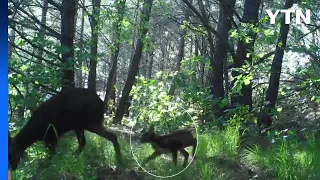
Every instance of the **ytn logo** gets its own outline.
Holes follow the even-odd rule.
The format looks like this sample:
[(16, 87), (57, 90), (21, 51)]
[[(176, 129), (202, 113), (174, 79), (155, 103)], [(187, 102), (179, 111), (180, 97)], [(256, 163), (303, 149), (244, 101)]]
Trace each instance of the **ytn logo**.
[(266, 10), (267, 13), (270, 19), (270, 24), (275, 24), (275, 20), (277, 16), (279, 13), (280, 12), (284, 13), (285, 17), (285, 24), (290, 24), (291, 14), (291, 13), (295, 12), (296, 18), (296, 24), (301, 24), (301, 20), (302, 18), (305, 24), (310, 24), (310, 10), (306, 10), (305, 13), (305, 14), (300, 10), (296, 10), (284, 9), (282, 10), (276, 10), (275, 14), (274, 12), (273, 14), (271, 10)]

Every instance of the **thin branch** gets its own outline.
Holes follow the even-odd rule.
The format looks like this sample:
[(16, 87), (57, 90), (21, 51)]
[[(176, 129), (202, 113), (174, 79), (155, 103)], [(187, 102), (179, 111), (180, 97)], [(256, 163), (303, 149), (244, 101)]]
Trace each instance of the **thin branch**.
[(237, 59), (237, 57), (234, 50), (230, 45), (227, 40), (222, 37), (208, 22), (206, 22), (205, 18), (201, 15), (199, 11), (188, 1), (190, 0), (182, 0), (198, 17), (204, 26), (206, 28), (221, 40), (223, 44), (227, 46), (228, 50), (229, 50), (231, 55), (234, 58), (232, 59)]
[(61, 61), (61, 58), (57, 55), (45, 49), (39, 45), (36, 44), (31, 42), (31, 40), (30, 40), (25, 36), (18, 30), (15, 27), (15, 26), (10, 23), (9, 24), (9, 25), (14, 31), (18, 33), (21, 38), (23, 39), (33, 47), (41, 50), (48, 54), (49, 54), (55, 57)]
[(62, 67), (62, 65), (52, 62), (40, 56), (36, 55), (35, 54), (28, 51), (16, 45), (14, 44), (16, 43), (9, 42), (10, 44), (11, 45), (25, 53), (29, 55), (45, 62), (53, 66)]
[(53, 0), (47, 0), (49, 4), (50, 4), (56, 8), (57, 8), (58, 11), (62, 12), (62, 5), (61, 5), (57, 3)]

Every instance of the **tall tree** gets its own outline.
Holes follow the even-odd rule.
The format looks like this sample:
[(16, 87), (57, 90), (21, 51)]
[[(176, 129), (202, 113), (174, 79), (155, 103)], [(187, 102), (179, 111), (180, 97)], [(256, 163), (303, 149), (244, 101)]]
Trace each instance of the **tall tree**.
[[(84, 41), (84, 28), (85, 20), (84, 22), (85, 14), (85, 10), (84, 3), (85, 5), (85, 0), (83, 0), (82, 5), (83, 3), (82, 9), (81, 20), (80, 35), (79, 39), (80, 49), (80, 53), (85, 52)], [(84, 59), (82, 55), (80, 58), (79, 56), (77, 60), (78, 64), (79, 70), (77, 71), (78, 87), (82, 87), (84, 86), (83, 75), (82, 71), (83, 61), (85, 61), (85, 57)]]
[[(44, 24), (45, 25), (47, 20), (48, 4), (48, 0), (43, 0), (42, 12), (41, 19), (41, 24)], [(39, 35), (40, 39), (43, 41), (45, 40), (45, 30), (44, 26), (40, 26)], [(38, 54), (39, 57), (42, 57), (43, 55), (43, 50), (41, 49), (39, 49)], [(40, 59), (39, 59), (40, 61), (42, 60)]]
[[(252, 64), (252, 54), (254, 51), (254, 45), (256, 37), (256, 33), (254, 32), (254, 28), (256, 28), (258, 24), (257, 25), (258, 20), (259, 8), (261, 0), (246, 0), (244, 6), (243, 15), (241, 21), (241, 27), (247, 29), (246, 34), (239, 40), (236, 53), (237, 57), (234, 61), (234, 67), (239, 68), (244, 65), (246, 59), (250, 67)], [(241, 95), (233, 95), (231, 99), (232, 104), (238, 103), (244, 105), (248, 105), (251, 110), (252, 108), (252, 83), (250, 80), (250, 83), (246, 85), (247, 84), (242, 83)], [(236, 77), (241, 74), (244, 76), (249, 73), (243, 74), (236, 70), (232, 70), (232, 75), (234, 78), (233, 84), (235, 85)], [(246, 39), (250, 39), (250, 41), (246, 41)]]
[[(201, 16), (200, 13), (198, 16), (203, 18), (200, 18), (206, 30), (207, 36), (207, 41), (204, 40), (203, 43), (208, 43), (209, 47), (209, 48), (210, 66), (213, 67), (214, 65), (214, 61), (215, 47), (214, 39), (212, 35), (213, 35), (212, 30), (211, 31), (212, 27), (210, 24), (209, 16), (207, 12), (206, 13), (205, 8), (203, 2), (204, 1), (198, 0), (200, 12), (201, 12)], [(208, 48), (204, 48), (203, 51), (206, 51), (207, 49)], [(213, 81), (210, 81), (211, 85), (213, 84)], [(185, 1), (187, 0), (183, 0)]]
[(219, 98), (223, 98), (224, 96), (223, 75), (223, 65), (225, 60), (226, 62), (227, 58), (227, 54), (229, 47), (228, 43), (223, 40), (228, 40), (229, 36), (229, 32), (232, 28), (233, 14), (235, 4), (235, 0), (221, 0), (220, 3), (219, 16), (218, 27), (217, 27), (219, 35), (222, 37), (220, 38), (216, 38), (215, 45), (215, 52), (212, 60), (213, 80), (212, 84), (213, 86), (213, 91), (214, 97)]
[(62, 4), (61, 21), (61, 37), (60, 42), (62, 47), (66, 48), (66, 50), (62, 52), (62, 62), (64, 65), (62, 77), (62, 90), (67, 88), (69, 87), (73, 87), (75, 86), (74, 75), (74, 44), (75, 26), (75, 22), (76, 8), (77, 0), (63, 0)]
[(91, 39), (92, 43), (91, 50), (90, 55), (91, 53), (90, 64), (90, 69), (88, 79), (88, 88), (91, 89), (96, 90), (96, 74), (97, 62), (98, 42), (99, 26), (100, 8), (101, 0), (92, 0), (93, 6), (92, 14), (90, 20), (91, 18)]
[[(286, 47), (287, 42), (287, 38), (289, 30), (290, 25), (285, 23), (285, 15), (283, 15), (281, 19), (280, 30), (279, 38), (278, 38), (276, 46), (275, 55), (272, 62), (271, 70), (271, 74), (269, 80), (268, 88), (266, 92), (266, 99), (265, 99), (267, 103), (266, 108), (265, 108), (263, 113), (264, 113), (263, 119), (260, 119), (261, 122), (258, 122), (263, 126), (268, 127), (272, 125), (272, 109), (276, 107), (275, 106), (278, 95), (280, 76), (281, 74), (284, 51)], [(294, 2), (294, 0), (286, 0), (285, 4), (283, 9), (288, 9), (292, 7)]]
[[(15, 41), (16, 37), (15, 31), (12, 28), (9, 32), (9, 37), (8, 35), (9, 40), (8, 47), (8, 58), (11, 59), (12, 57), (14, 46)], [(14, 18), (15, 15), (17, 10), (15, 10), (17, 9), (13, 7), (12, 9), (14, 10), (11, 10), (10, 8), (10, 15), (11, 15), (13, 16), (9, 18)]]
[[(176, 59), (176, 62), (175, 71), (179, 72), (181, 67), (181, 62), (185, 54), (185, 38), (186, 34), (187, 34), (185, 29), (183, 28), (180, 33), (179, 41), (178, 52)], [(181, 6), (185, 8), (184, 11), (184, 17), (182, 19), (182, 24), (189, 20), (190, 13), (189, 9), (183, 6)], [(169, 91), (168, 95), (173, 96), (176, 88), (175, 79), (174, 80), (169, 90)], [(183, 5), (183, 1), (181, 4)]]
[(126, 0), (115, 0), (115, 5), (117, 12), (115, 21), (113, 23), (113, 37), (112, 35), (113, 40), (113, 44), (111, 49), (111, 53), (112, 52), (110, 61), (111, 63), (111, 68), (108, 76), (106, 88), (106, 91), (104, 99), (105, 104), (108, 108), (109, 102), (109, 100), (112, 94), (113, 95), (115, 96), (115, 88), (117, 68), (119, 52), (120, 51), (121, 37), (122, 29), (121, 29), (125, 11), (125, 6)]
[[(195, 13), (200, 20), (206, 30), (209, 46), (210, 65), (212, 70), (212, 75), (209, 75), (210, 79), (210, 83), (212, 87), (210, 92), (216, 99), (220, 99), (224, 97), (223, 70), (223, 63), (227, 60), (228, 50), (231, 52), (233, 57), (235, 56), (232, 47), (228, 44), (229, 32), (232, 27), (233, 15), (235, 3), (235, 0), (223, 0), (219, 1), (219, 19), (218, 24), (217, 31), (212, 27), (209, 20), (209, 16), (205, 10), (204, 1), (198, 0), (200, 12), (187, 0), (183, 0), (186, 5)], [(212, 108), (218, 118), (222, 115), (222, 112), (215, 104)], [(213, 33), (216, 37), (215, 43), (212, 36), (212, 35)], [(205, 2), (208, 3), (208, 1)]]
[(144, 48), (144, 43), (143, 41), (146, 36), (148, 29), (149, 19), (150, 19), (153, 0), (144, 0), (143, 3), (142, 11), (140, 15), (140, 19), (139, 32), (136, 45), (136, 48), (130, 65), (128, 74), (126, 82), (122, 92), (122, 94), (118, 107), (117, 106), (114, 122), (117, 123), (121, 123), (122, 118), (125, 112), (127, 102), (129, 99), (129, 95), (133, 85), (135, 81), (135, 76), (137, 75), (142, 54), (143, 46)]
[(150, 51), (152, 52), (149, 52), (148, 58), (149, 57), (148, 65), (147, 74), (147, 78), (150, 79), (152, 78), (152, 72), (154, 60), (154, 50)]

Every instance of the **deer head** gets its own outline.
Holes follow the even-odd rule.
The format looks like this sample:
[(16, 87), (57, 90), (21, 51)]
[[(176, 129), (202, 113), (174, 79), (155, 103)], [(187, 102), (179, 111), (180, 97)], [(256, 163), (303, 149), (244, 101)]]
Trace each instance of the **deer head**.
[(152, 141), (156, 136), (154, 129), (154, 127), (155, 126), (151, 125), (148, 131), (142, 135), (141, 139), (140, 140), (141, 143), (145, 143), (152, 142)]

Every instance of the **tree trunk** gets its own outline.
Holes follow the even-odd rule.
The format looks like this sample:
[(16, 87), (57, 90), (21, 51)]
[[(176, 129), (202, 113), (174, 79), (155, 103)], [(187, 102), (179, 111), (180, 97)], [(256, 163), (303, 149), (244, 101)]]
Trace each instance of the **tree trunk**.
[(116, 73), (115, 75), (112, 83), (115, 85), (113, 86), (110, 94), (110, 101), (112, 102), (112, 106), (109, 110), (110, 115), (111, 113), (114, 112), (115, 112), (116, 108), (115, 110), (116, 104), (116, 90), (115, 86), (116, 82)]
[[(16, 35), (14, 30), (11, 29), (9, 33), (9, 37), (8, 50), (8, 58), (11, 59), (12, 57), (12, 55), (14, 47), (12, 44), (16, 43), (15, 42)], [(13, 18), (15, 17), (17, 10), (14, 6), (11, 11), (11, 9), (10, 9), (12, 17)]]
[(9, 38), (8, 51), (8, 56), (10, 60), (12, 57), (13, 50), (14, 48), (12, 44), (16, 43), (15, 42), (15, 38), (16, 38), (15, 32), (14, 30), (10, 30), (9, 34)]
[[(48, 7), (48, 2), (47, 0), (43, 0), (42, 14), (41, 19), (41, 24), (46, 24), (47, 17)], [(45, 30), (44, 26), (40, 26), (39, 35), (40, 39), (43, 41), (45, 40)], [(38, 54), (39, 57), (42, 57), (43, 55), (43, 50), (41, 49), (39, 49)], [(38, 60), (41, 62), (41, 59)]]
[(142, 54), (143, 47), (144, 45), (143, 40), (145, 37), (148, 31), (148, 27), (145, 25), (149, 22), (153, 0), (144, 0), (143, 5), (143, 9), (140, 18), (139, 35), (137, 40), (136, 49), (134, 53), (133, 58), (130, 65), (128, 74), (125, 86), (124, 87), (122, 92), (122, 96), (120, 100), (119, 104), (117, 108), (115, 117), (114, 122), (117, 123), (121, 123), (122, 118), (125, 112), (126, 107), (125, 107), (128, 102), (130, 92), (135, 81), (135, 76), (137, 75), (140, 61)]
[(74, 77), (74, 43), (75, 25), (74, 27), (75, 21), (76, 7), (77, 1), (75, 0), (63, 0), (62, 4), (61, 23), (61, 36), (60, 43), (61, 41), (61, 46), (67, 48), (67, 51), (63, 52), (62, 55), (62, 63), (66, 66), (63, 70), (62, 79), (62, 90), (63, 90), (69, 87), (73, 87), (75, 86)]
[[(232, 11), (234, 8), (235, 0), (228, 0), (220, 1), (219, 19), (218, 24), (218, 30), (219, 37), (216, 37), (215, 43), (213, 43), (213, 38), (212, 38), (208, 15), (205, 11), (203, 1), (199, 0), (199, 8), (202, 15), (202, 20), (201, 20), (205, 27), (208, 35), (208, 39), (210, 50), (210, 63), (212, 70), (212, 78), (210, 78), (211, 86), (210, 94), (216, 99), (220, 99), (224, 98), (224, 91), (223, 74), (224, 76), (223, 67), (224, 63), (227, 59), (227, 54), (229, 47), (227, 41), (229, 37), (229, 31), (232, 26), (230, 17), (231, 18), (233, 13)], [(222, 116), (222, 111), (218, 106), (215, 105), (211, 108), (214, 112), (216, 117)]]
[[(241, 39), (238, 44), (237, 51), (237, 58), (234, 62), (234, 67), (239, 68), (244, 65), (245, 60), (247, 60), (250, 66), (251, 64), (252, 66), (252, 55), (251, 55), (254, 50), (254, 46), (256, 35), (256, 34), (252, 28), (246, 35), (252, 39), (249, 43), (246, 43), (244, 39)], [(259, 8), (261, 1), (262, 0), (246, 0), (244, 6), (244, 10), (242, 19), (241, 23), (248, 25), (253, 24), (255, 28), (257, 25), (258, 20)], [(234, 104), (238, 103), (244, 105), (248, 105), (251, 111), (252, 107), (252, 84), (251, 81), (249, 85), (242, 85), (241, 94), (242, 95), (233, 95), (232, 98), (232, 104)], [(233, 70), (235, 71), (232, 71), (232, 75), (234, 78), (241, 74), (237, 71)], [(234, 84), (236, 80), (236, 78), (232, 83)], [(248, 55), (249, 53), (249, 57), (245, 57)]]
[(90, 54), (91, 54), (89, 69), (90, 69), (88, 77), (88, 88), (96, 91), (96, 78), (97, 58), (98, 46), (99, 24), (100, 8), (101, 0), (92, 0), (93, 6), (93, 8), (91, 18), (91, 38), (93, 45), (91, 46), (91, 50)]
[(149, 52), (149, 58), (150, 58), (148, 62), (148, 65), (147, 78), (150, 79), (152, 78), (152, 72), (154, 57), (154, 53), (152, 49), (152, 52)]
[[(167, 39), (168, 39), (167, 37), (163, 37), (161, 40), (160, 48), (161, 50), (161, 55), (162, 55), (161, 59), (159, 63), (159, 69), (162, 73), (164, 71), (165, 67), (165, 63), (167, 56), (168, 51), (167, 50), (167, 45), (169, 44)], [(161, 82), (162, 78), (162, 74), (159, 79)], [(163, 33), (165, 33), (163, 29), (162, 32)]]
[[(204, 7), (203, 1), (199, 0), (198, 0), (199, 6), (200, 11), (203, 18), (203, 22), (205, 29), (206, 27), (207, 35), (207, 41), (204, 38), (202, 41), (203, 45), (202, 54), (206, 53), (206, 42), (208, 42), (209, 46), (209, 50), (210, 64), (211, 67), (214, 67), (214, 61), (215, 47), (211, 31), (209, 27), (209, 19)], [(210, 81), (210, 82), (213, 87), (214, 84), (213, 80), (211, 77), (212, 81)], [(210, 94), (214, 95), (214, 93), (213, 91), (209, 91), (211, 92)]]
[(229, 99), (229, 83), (230, 85), (229, 81), (228, 68), (227, 63), (228, 65), (228, 59), (226, 58), (223, 63), (223, 69), (224, 67), (223, 71), (224, 85), (224, 97), (227, 99)]
[[(146, 66), (148, 63), (148, 53), (143, 53), (142, 56), (140, 66), (140, 75), (144, 77), (146, 77), (147, 66)], [(138, 75), (139, 77), (139, 74)]]
[(114, 46), (113, 53), (112, 53), (110, 61), (111, 61), (111, 68), (108, 76), (107, 83), (106, 91), (104, 99), (105, 106), (108, 107), (109, 107), (109, 100), (111, 93), (111, 92), (115, 91), (116, 76), (117, 70), (118, 57), (120, 49), (120, 37), (122, 28), (121, 27), (121, 23), (123, 19), (125, 11), (125, 5), (126, 1), (124, 0), (116, 0), (115, 3), (117, 10), (117, 20), (114, 22), (113, 27), (113, 42)]
[[(178, 72), (180, 71), (181, 66), (181, 62), (183, 58), (185, 53), (184, 51), (185, 46), (185, 42), (186, 30), (184, 29), (182, 29), (180, 35), (180, 40), (178, 49), (178, 53), (176, 59), (176, 64), (175, 71)], [(168, 94), (169, 96), (173, 96), (176, 88), (176, 78), (174, 78)], [(190, 14), (188, 8), (185, 7), (184, 14), (185, 14), (183, 19), (182, 20), (182, 24), (184, 21), (188, 21), (189, 19)], [(183, 5), (183, 3), (180, 4)]]
[[(81, 53), (85, 51), (84, 44), (83, 46), (84, 40), (83, 42), (84, 30), (84, 23), (85, 11), (85, 7), (82, 7), (81, 23), (80, 36), (80, 51)], [(78, 75), (78, 87), (84, 87), (83, 75), (82, 71), (83, 61), (85, 61), (85, 60), (82, 56), (78, 58), (78, 68), (79, 66)], [(85, 0), (83, 0), (83, 4), (85, 4)]]
[[(282, 63), (284, 54), (284, 50), (286, 47), (287, 41), (287, 37), (289, 30), (289, 24), (285, 24), (285, 17), (283, 14), (281, 21), (280, 30), (280, 34), (276, 45), (275, 56), (274, 56), (271, 68), (271, 73), (269, 81), (269, 85), (267, 90), (266, 93), (266, 100), (268, 103), (263, 113), (264, 114), (266, 118), (260, 119), (259, 124), (259, 126), (264, 125), (262, 126), (268, 127), (272, 125), (272, 117), (271, 119), (272, 114), (271, 112), (273, 108), (275, 108), (276, 101), (278, 94), (280, 75), (281, 75)], [(288, 9), (292, 7), (293, 5), (293, 0), (286, 0), (284, 7), (284, 9)]]
[(215, 53), (211, 64), (213, 72), (213, 89), (214, 97), (219, 98), (219, 99), (224, 97), (223, 75), (223, 64), (227, 59), (227, 54), (228, 48), (227, 43), (223, 42), (223, 40), (224, 39), (228, 39), (229, 38), (229, 34), (228, 34), (232, 26), (230, 17), (232, 17), (232, 10), (234, 9), (235, 1), (236, 0), (223, 0), (225, 1), (220, 1), (219, 19), (218, 28), (218, 32), (220, 35), (223, 39), (222, 39), (218, 38), (216, 38), (215, 46)]
[[(195, 55), (198, 56), (199, 56), (199, 51), (201, 56), (203, 56), (200, 58), (205, 58), (206, 56), (204, 52), (203, 53), (203, 48), (200, 48), (200, 43), (202, 43), (202, 39), (198, 38), (200, 39), (196, 39), (195, 50)], [(200, 74), (201, 84), (204, 85), (205, 83), (205, 62), (201, 61), (200, 62)]]

